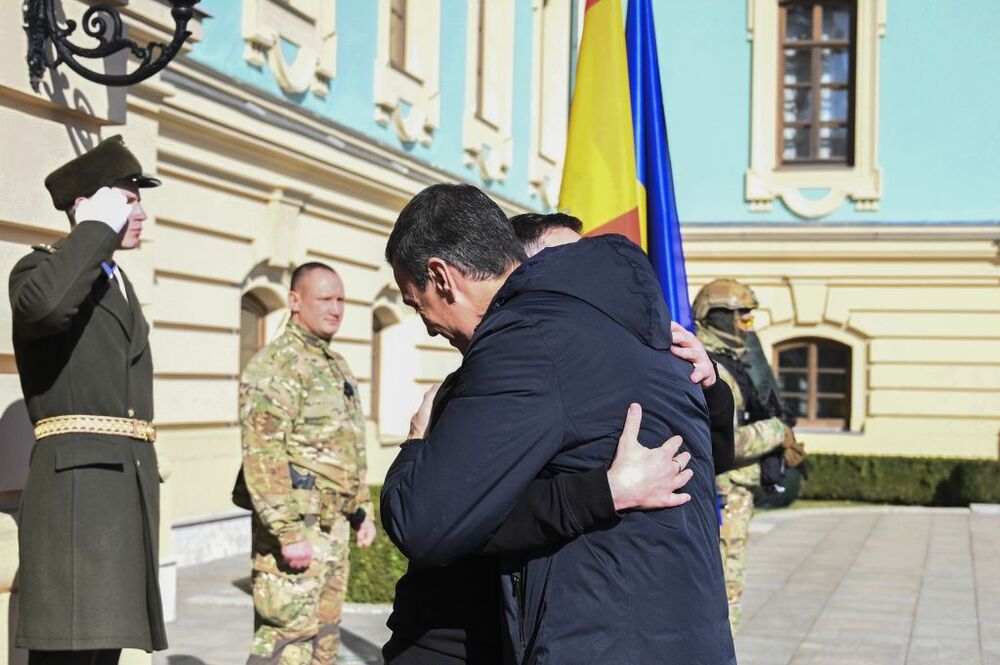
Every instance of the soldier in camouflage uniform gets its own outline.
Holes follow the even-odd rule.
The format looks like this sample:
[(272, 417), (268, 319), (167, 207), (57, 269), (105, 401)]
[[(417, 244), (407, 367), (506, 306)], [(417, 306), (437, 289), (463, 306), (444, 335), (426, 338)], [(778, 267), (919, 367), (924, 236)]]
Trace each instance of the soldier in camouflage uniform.
[(376, 537), (366, 477), (364, 422), (357, 384), (344, 359), (330, 348), (329, 342), (339, 327), (344, 307), (343, 281), (325, 264), (306, 263), (293, 273), (289, 302), (292, 315), (284, 333), (251, 358), (242, 375), (240, 395), (244, 479), (253, 506), (253, 594), (255, 609), (255, 634), (249, 662), (298, 665), (334, 663), (339, 641), (339, 621), (349, 573), (348, 548), (350, 528), (358, 531), (358, 546), (369, 546)]
[(747, 557), (748, 530), (754, 507), (754, 492), (760, 485), (760, 458), (782, 447), (798, 447), (791, 427), (782, 420), (780, 405), (762, 403), (755, 391), (746, 357), (745, 334), (752, 332), (752, 310), (758, 308), (758, 301), (749, 288), (733, 280), (720, 279), (712, 282), (700, 290), (692, 306), (697, 336), (718, 366), (719, 375), (732, 389), (735, 405), (735, 450), (734, 469), (717, 477), (717, 486), (723, 508), (721, 532), (721, 546), (730, 611), (730, 622), (735, 631), (741, 618), (740, 601), (743, 590)]

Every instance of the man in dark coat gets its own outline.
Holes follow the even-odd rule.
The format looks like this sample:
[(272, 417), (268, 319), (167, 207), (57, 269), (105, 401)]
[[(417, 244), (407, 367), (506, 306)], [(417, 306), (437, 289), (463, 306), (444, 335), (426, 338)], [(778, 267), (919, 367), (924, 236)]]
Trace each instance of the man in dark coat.
[(16, 645), (30, 650), (30, 665), (54, 663), (117, 663), (121, 648), (157, 650), (167, 648), (158, 581), (159, 474), (154, 446), (152, 363), (148, 340), (149, 328), (132, 285), (113, 260), (114, 251), (138, 248), (145, 214), (140, 202), (139, 188), (159, 185), (159, 180), (146, 176), (120, 137), (113, 137), (54, 171), (45, 181), (56, 208), (68, 212), (71, 233), (51, 245), (38, 245), (13, 268), (9, 283), (15, 356), (23, 392), (36, 437), (20, 512), (19, 616)]
[[(701, 389), (689, 380), (690, 365), (670, 353), (669, 317), (644, 253), (628, 240), (610, 235), (544, 251), (528, 263), (499, 208), (474, 187), (438, 185), (421, 192), (401, 213), (385, 250), (405, 302), (421, 313), (430, 334), (441, 334), (463, 353), (463, 364), (439, 394), (427, 439), (405, 443), (382, 488), (382, 519), (386, 531), (413, 563), (398, 586), (391, 626), (414, 648), (396, 647), (402, 663), (499, 662), (482, 621), (494, 592), (487, 581), (496, 561), (466, 556), (482, 548), (535, 477), (605, 467), (612, 459), (624, 409), (632, 402), (642, 402), (645, 416), (640, 441), (649, 446), (680, 433), (694, 474), (685, 488), (692, 501), (668, 510), (627, 513), (611, 528), (589, 532), (530, 557), (508, 557), (504, 562), (503, 594), (509, 638), (508, 662), (557, 663), (727, 665), (735, 662), (720, 559), (708, 416)], [(415, 614), (429, 619), (406, 621)]]

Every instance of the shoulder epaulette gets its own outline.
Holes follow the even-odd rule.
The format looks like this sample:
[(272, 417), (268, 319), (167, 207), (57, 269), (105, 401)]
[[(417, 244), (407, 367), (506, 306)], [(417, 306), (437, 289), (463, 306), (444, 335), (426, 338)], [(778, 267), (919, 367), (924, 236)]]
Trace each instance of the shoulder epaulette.
[(57, 252), (58, 248), (54, 246), (47, 243), (39, 243), (41, 244), (32, 245), (33, 250), (41, 251), (45, 252), (49, 254), (53, 254)]

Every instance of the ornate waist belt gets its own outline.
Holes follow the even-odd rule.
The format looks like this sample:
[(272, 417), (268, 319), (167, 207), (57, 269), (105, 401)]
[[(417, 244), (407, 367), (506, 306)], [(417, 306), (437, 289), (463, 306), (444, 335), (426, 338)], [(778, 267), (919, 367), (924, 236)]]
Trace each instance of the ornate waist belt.
[(37, 440), (50, 436), (69, 433), (86, 433), (115, 435), (128, 437), (151, 443), (156, 441), (156, 431), (154, 426), (147, 421), (131, 418), (124, 418), (105, 416), (79, 415), (66, 415), (42, 419), (35, 424), (34, 435)]

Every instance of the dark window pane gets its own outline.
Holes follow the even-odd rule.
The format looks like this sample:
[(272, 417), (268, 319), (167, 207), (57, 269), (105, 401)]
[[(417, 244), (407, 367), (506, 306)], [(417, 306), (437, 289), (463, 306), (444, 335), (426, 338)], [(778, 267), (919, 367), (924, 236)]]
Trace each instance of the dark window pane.
[(822, 419), (847, 419), (846, 405), (847, 406), (846, 400), (842, 398), (819, 398), (817, 401), (817, 418)]
[(850, 37), (851, 19), (851, 11), (847, 8), (824, 7), (823, 14), (822, 38), (825, 40), (848, 40)]
[(798, 417), (803, 418), (807, 417), (808, 413), (808, 401), (804, 398), (784, 398), (785, 405), (790, 412), (797, 415)]
[(787, 368), (806, 368), (808, 356), (807, 347), (801, 346), (779, 352), (779, 365), (782, 369)]
[(786, 40), (794, 41), (807, 41), (812, 39), (813, 28), (812, 25), (812, 7), (804, 5), (789, 5), (787, 9)]
[(846, 393), (847, 383), (846, 378), (846, 374), (840, 373), (833, 374), (831, 373), (819, 373), (817, 379), (818, 383), (817, 392), (822, 393)]
[(788, 372), (782, 371), (779, 376), (780, 388), (782, 392), (789, 393), (808, 393), (808, 378), (806, 372)]
[(847, 156), (848, 136), (848, 132), (846, 127), (822, 127), (820, 130), (820, 142), (818, 158), (826, 160), (846, 160)]
[(808, 159), (810, 156), (810, 129), (807, 125), (803, 127), (786, 127), (783, 131), (783, 143), (782, 156), (785, 161), (792, 161), (798, 159)]
[(820, 119), (823, 121), (833, 121), (846, 122), (848, 118), (848, 109), (849, 91), (845, 88), (839, 89), (823, 88), (820, 94), (821, 98), (820, 109)]
[(839, 344), (820, 344), (818, 347), (818, 364), (820, 368), (834, 368), (847, 369), (849, 362), (849, 348)]
[(827, 48), (823, 48), (821, 54), (822, 66), (821, 83), (848, 83), (850, 62), (848, 49), (840, 48), (833, 49)]
[(811, 81), (811, 51), (808, 49), (784, 49), (784, 84), (807, 83)]
[(812, 115), (812, 90), (808, 88), (786, 88), (784, 91), (784, 118), (786, 122), (797, 121), (807, 121), (811, 119)]

